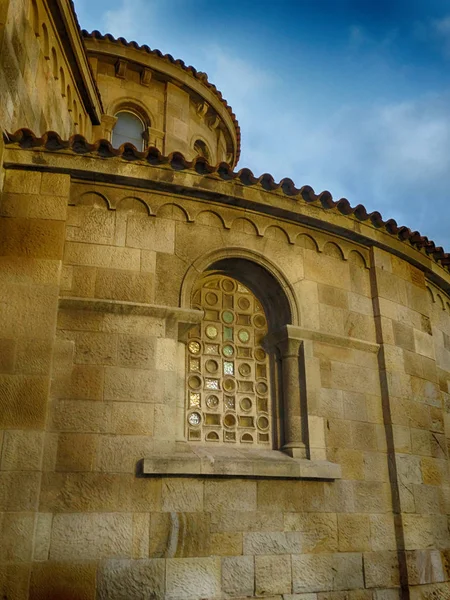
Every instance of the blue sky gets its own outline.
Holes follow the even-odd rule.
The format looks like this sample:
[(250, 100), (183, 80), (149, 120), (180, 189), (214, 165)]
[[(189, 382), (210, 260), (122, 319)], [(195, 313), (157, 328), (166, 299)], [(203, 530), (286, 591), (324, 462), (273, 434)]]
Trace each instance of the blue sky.
[(239, 167), (250, 167), (256, 176), (269, 171), (277, 180), (290, 176), (298, 186), (309, 184), (318, 192), (327, 188), (335, 199), (346, 196), (353, 206), (362, 202), (369, 210), (379, 210), (385, 218), (395, 218), (398, 223), (416, 229), (450, 252), (450, 3), (446, 0), (271, 0), (164, 0), (74, 0), (81, 27), (128, 38), (170, 54), (208, 73), (209, 79), (220, 89), (238, 117), (242, 132), (242, 152)]

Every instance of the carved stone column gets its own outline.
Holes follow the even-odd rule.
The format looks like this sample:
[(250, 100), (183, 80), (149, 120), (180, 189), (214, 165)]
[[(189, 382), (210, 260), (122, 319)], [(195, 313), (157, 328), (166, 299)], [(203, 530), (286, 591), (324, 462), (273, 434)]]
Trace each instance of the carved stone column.
[(102, 117), (101, 127), (102, 129), (102, 137), (110, 141), (112, 140), (112, 132), (117, 121), (117, 117), (111, 115), (104, 114)]
[(300, 349), (302, 344), (301, 340), (289, 337), (289, 330), (286, 328), (284, 332), (286, 336), (275, 343), (280, 352), (281, 358), (282, 382), (283, 408), (284, 442), (282, 450), (291, 456), (297, 458), (307, 458), (306, 445), (304, 439), (304, 430), (305, 426), (302, 420), (308, 417), (302, 414), (301, 381), (300, 383), (299, 357)]

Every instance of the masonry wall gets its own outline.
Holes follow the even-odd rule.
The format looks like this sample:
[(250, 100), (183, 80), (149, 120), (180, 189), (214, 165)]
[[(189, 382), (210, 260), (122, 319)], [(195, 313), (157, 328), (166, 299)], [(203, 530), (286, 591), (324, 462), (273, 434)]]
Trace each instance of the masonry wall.
[[(288, 600), (399, 600), (407, 587), (414, 600), (447, 598), (450, 578), (448, 441), (449, 437), (450, 299), (411, 264), (385, 251), (250, 211), (131, 187), (70, 181), (70, 176), (7, 170), (1, 208), (5, 216), (2, 235), (1, 398), (2, 439), (0, 500), (2, 513), (0, 592), (12, 598), (144, 598), (190, 599), (259, 596)], [(198, 258), (226, 251), (229, 256), (254, 256), (275, 266), (290, 285), (300, 310), (300, 324), (312, 339), (307, 360), (309, 443), (317, 458), (340, 463), (343, 477), (334, 481), (140, 476), (140, 459), (183, 449), (184, 345), (169, 314), (180, 302), (185, 275)], [(266, 201), (275, 197), (259, 192)]]
[(0, 123), (3, 131), (13, 132), (20, 127), (28, 127), (39, 135), (49, 130), (57, 131), (62, 137), (68, 137), (76, 132), (82, 133), (89, 138), (91, 134), (91, 122), (85, 111), (59, 36), (57, 32), (46, 2), (42, 0), (3, 0), (1, 8), (0, 43)]

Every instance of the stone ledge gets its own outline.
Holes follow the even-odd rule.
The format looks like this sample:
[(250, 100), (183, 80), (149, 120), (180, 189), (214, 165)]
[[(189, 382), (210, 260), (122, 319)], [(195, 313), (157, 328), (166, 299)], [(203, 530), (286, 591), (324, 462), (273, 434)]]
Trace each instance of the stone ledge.
[(311, 479), (332, 480), (341, 478), (341, 465), (327, 461), (292, 458), (281, 452), (272, 450), (239, 450), (223, 447), (209, 448), (198, 446), (189, 446), (185, 452), (176, 452), (169, 454), (159, 454), (149, 458), (144, 458), (142, 462), (142, 474), (149, 477), (162, 476), (190, 476), (227, 477), (297, 479)]

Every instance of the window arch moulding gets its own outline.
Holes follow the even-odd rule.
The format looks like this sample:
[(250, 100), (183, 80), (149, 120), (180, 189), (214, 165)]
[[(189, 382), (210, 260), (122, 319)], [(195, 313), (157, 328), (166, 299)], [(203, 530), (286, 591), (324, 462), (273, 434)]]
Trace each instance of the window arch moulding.
[[(185, 361), (183, 400), (177, 399), (177, 437), (174, 451), (142, 459), (142, 474), (146, 476), (176, 475), (193, 476), (219, 476), (334, 480), (341, 477), (341, 467), (326, 460), (323, 418), (307, 416), (307, 395), (317, 393), (317, 359), (313, 356), (311, 339), (304, 339), (298, 324), (295, 300), (289, 297), (289, 286), (274, 275), (275, 267), (264, 268), (265, 259), (244, 251), (232, 253), (228, 248), (202, 258), (191, 266), (184, 279), (180, 300), (183, 309), (196, 311), (202, 316), (198, 323), (180, 328), (178, 340), (184, 345)], [(316, 429), (313, 436), (308, 436), (311, 425)]]

